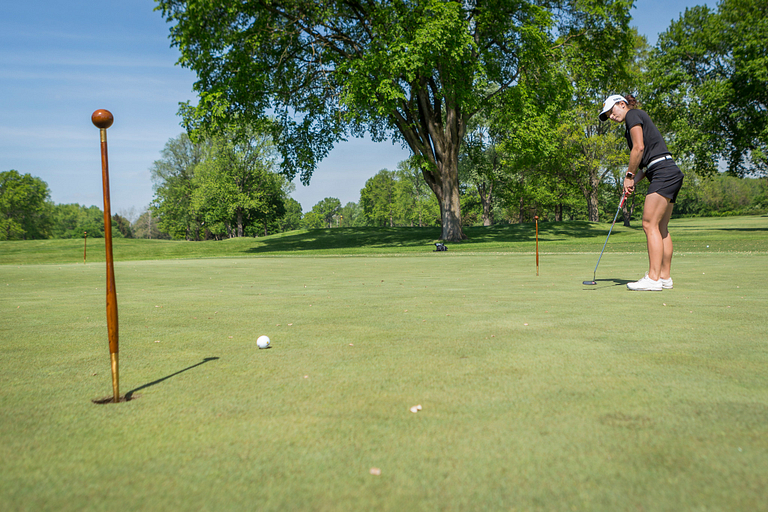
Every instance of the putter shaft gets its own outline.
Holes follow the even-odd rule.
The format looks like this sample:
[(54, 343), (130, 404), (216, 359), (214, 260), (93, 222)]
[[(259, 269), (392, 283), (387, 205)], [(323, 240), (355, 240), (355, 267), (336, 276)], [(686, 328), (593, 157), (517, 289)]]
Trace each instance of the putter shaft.
[(618, 215), (622, 208), (624, 203), (627, 196), (628, 195), (624, 194), (620, 202), (619, 206), (615, 215), (610, 229), (608, 234), (606, 238), (602, 249), (593, 273), (593, 282), (596, 282), (596, 271), (599, 265), (602, 256), (613, 228), (617, 219)]

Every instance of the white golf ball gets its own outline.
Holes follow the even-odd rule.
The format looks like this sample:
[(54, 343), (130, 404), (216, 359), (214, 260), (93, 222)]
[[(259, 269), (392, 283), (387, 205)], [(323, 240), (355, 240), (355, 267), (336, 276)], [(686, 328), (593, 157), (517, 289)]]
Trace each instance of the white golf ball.
[(270, 346), (270, 338), (265, 335), (261, 335), (257, 340), (257, 344), (260, 349), (264, 349)]

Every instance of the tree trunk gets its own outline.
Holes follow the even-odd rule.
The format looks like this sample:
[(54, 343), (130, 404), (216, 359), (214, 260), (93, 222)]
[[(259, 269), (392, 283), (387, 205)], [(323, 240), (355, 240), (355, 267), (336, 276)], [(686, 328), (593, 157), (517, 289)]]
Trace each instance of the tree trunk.
[(589, 189), (587, 192), (587, 201), (589, 221), (595, 222), (599, 222), (599, 208), (598, 210), (599, 200), (598, 194), (599, 188), (599, 175), (595, 172), (590, 171), (589, 178)]
[(489, 186), (484, 184), (478, 187), (478, 189), (480, 195), (482, 207), (482, 212), (483, 226), (489, 226), (493, 225), (493, 215), (491, 209), (493, 184)]
[(442, 232), (441, 238), (444, 240), (455, 241), (459, 241), (466, 238), (462, 231), (461, 224), (460, 199), (458, 173), (457, 169), (458, 165), (458, 159), (453, 162), (446, 162), (447, 165), (453, 164), (454, 170), (446, 172), (443, 181), (441, 204)]
[(599, 215), (598, 204), (597, 191), (593, 190), (589, 192), (587, 200), (588, 206), (588, 213), (589, 221), (595, 222), (599, 222)]
[(634, 209), (634, 194), (632, 194), (632, 202), (631, 206), (627, 201), (625, 201), (622, 214), (623, 218), (623, 225), (626, 227), (630, 227), (631, 216), (632, 216)]
[(465, 133), (468, 119), (456, 104), (448, 100), (443, 103), (444, 98), (451, 96), (440, 89), (431, 78), (422, 78), (412, 82), (410, 103), (417, 105), (417, 115), (415, 119), (411, 117), (413, 110), (405, 109), (401, 112), (393, 112), (393, 120), (413, 153), (423, 158), (422, 174), (427, 184), (435, 194), (441, 209), (442, 240), (457, 242), (467, 238), (461, 230), (461, 216), (458, 171), (459, 146)]

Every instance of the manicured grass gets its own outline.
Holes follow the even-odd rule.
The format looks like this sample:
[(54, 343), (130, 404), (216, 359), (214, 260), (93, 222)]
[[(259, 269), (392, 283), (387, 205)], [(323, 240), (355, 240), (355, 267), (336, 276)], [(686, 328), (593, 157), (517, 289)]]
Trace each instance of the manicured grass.
[[(115, 261), (236, 257), (260, 255), (373, 255), (429, 253), (440, 235), (439, 228), (341, 228), (306, 231), (302, 230), (264, 237), (201, 242), (114, 239)], [(739, 217), (672, 219), (671, 228), (677, 252), (768, 252), (768, 216)], [(552, 253), (600, 252), (611, 223), (566, 222), (539, 222), (540, 251)], [(461, 243), (448, 243), (449, 252), (533, 252), (535, 248), (535, 228), (533, 223), (466, 228), (469, 239)], [(26, 241), (0, 242), (0, 264), (83, 263), (83, 240), (34, 240)], [(618, 222), (609, 240), (607, 251), (622, 252), (645, 251), (645, 238), (639, 221), (634, 221), (632, 227), (626, 228)], [(104, 239), (88, 239), (87, 262), (104, 262)]]
[[(768, 477), (768, 262), (765, 218), (676, 220), (679, 253), (674, 262), (675, 289), (657, 293), (628, 292), (623, 284), (642, 275), (646, 260), (640, 229), (618, 228), (600, 265), (597, 286), (586, 288), (608, 227), (584, 225), (584, 237), (543, 228), (540, 276), (536, 277), (530, 235), (517, 226), (487, 231), (485, 241), (451, 246), (448, 253), (433, 253), (415, 238), (397, 252), (370, 239), (365, 257), (340, 257), (355, 249), (351, 235), (335, 243), (324, 231), (269, 239), (200, 244), (130, 241), (115, 248), (120, 330), (121, 389), (135, 399), (121, 404), (95, 405), (90, 400), (111, 394), (105, 315), (104, 264), (62, 263), (63, 246), (56, 246), (40, 261), (32, 243), (4, 244), (0, 269), (0, 492), (0, 510), (768, 510), (765, 487)], [(246, 257), (270, 246), (295, 257)], [(261, 333), (271, 336), (274, 348), (258, 351), (254, 342)], [(304, 246), (322, 257), (284, 252)], [(324, 253), (313, 247), (310, 237), (324, 238)], [(413, 415), (408, 408), (419, 403), (424, 409)], [(209, 259), (160, 260), (173, 257)]]

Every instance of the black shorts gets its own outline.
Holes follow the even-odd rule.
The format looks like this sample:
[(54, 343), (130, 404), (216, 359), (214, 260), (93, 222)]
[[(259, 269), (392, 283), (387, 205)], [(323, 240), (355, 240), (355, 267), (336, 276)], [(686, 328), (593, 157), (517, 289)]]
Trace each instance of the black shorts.
[(646, 176), (650, 183), (647, 194), (657, 193), (664, 197), (670, 199), (670, 203), (675, 203), (678, 194), (682, 186), (684, 176), (673, 160), (667, 160), (652, 166), (650, 170), (646, 170)]

